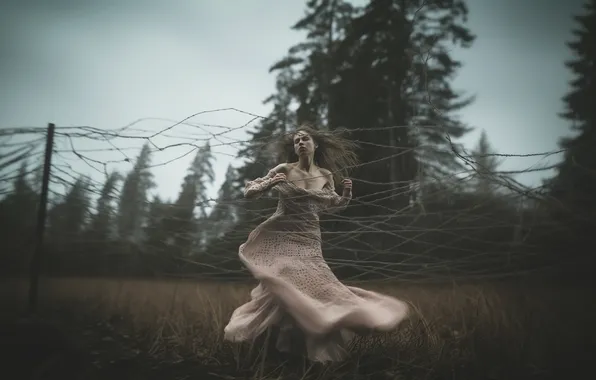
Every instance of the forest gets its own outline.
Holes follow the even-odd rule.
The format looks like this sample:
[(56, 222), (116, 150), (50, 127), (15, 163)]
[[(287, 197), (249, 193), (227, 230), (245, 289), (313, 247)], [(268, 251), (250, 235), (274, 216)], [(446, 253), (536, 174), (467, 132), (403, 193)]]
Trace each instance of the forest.
[[(50, 181), (68, 185), (65, 194), (50, 194), (44, 240), (44, 274), (59, 275), (160, 277), (176, 276), (205, 279), (242, 280), (248, 275), (237, 259), (237, 249), (254, 227), (272, 213), (276, 205), (276, 193), (255, 201), (244, 201), (242, 193), (245, 182), (261, 176), (280, 161), (268, 148), (278, 138), (305, 123), (327, 130), (342, 130), (359, 144), (359, 165), (350, 171), (357, 191), (350, 207), (340, 214), (322, 216), (324, 254), (339, 278), (359, 280), (391, 279), (428, 281), (488, 279), (533, 274), (576, 278), (577, 271), (594, 271), (594, 259), (588, 247), (593, 247), (596, 177), (594, 107), (589, 107), (589, 99), (594, 99), (594, 52), (589, 43), (594, 37), (594, 2), (588, 2), (585, 14), (576, 18), (575, 39), (567, 43), (575, 58), (564, 64), (574, 75), (567, 93), (560, 95), (566, 111), (560, 117), (569, 124), (574, 136), (559, 141), (565, 154), (554, 175), (538, 187), (527, 188), (515, 179), (520, 173), (499, 171), (500, 154), (492, 150), (488, 135), (483, 132), (476, 147), (470, 153), (457, 141), (475, 128), (461, 123), (455, 115), (475, 100), (453, 90), (451, 80), (463, 66), (450, 55), (450, 46), (473, 49), (475, 34), (466, 27), (467, 5), (460, 0), (430, 2), (406, 1), (373, 0), (361, 8), (341, 0), (309, 0), (304, 15), (291, 28), (306, 33), (307, 39), (288, 49), (286, 54), (268, 68), (276, 80), (275, 92), (264, 101), (273, 110), (254, 127), (235, 158), (243, 164), (229, 167), (216, 199), (210, 200), (206, 188), (214, 181), (214, 157), (208, 140), (198, 147), (175, 200), (149, 196), (156, 185), (151, 170), (153, 147), (148, 141), (135, 158), (130, 171), (106, 173), (105, 183), (97, 184), (86, 174), (72, 180), (59, 167), (51, 167)], [(32, 162), (23, 148), (6, 146), (0, 157), (0, 169), (21, 165), (17, 173), (3, 175), (2, 182), (11, 184), (0, 202), (0, 218), (3, 247), (0, 267), (5, 275), (27, 273), (35, 241), (42, 176), (42, 162)]]

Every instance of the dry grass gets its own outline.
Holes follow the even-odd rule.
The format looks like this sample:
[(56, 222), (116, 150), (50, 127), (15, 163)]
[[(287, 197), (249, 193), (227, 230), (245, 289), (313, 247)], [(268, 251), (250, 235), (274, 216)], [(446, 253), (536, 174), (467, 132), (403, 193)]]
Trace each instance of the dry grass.
[[(222, 331), (233, 309), (248, 299), (248, 293), (252, 285), (203, 283), (190, 281), (160, 281), (70, 278), (66, 279), (46, 279), (42, 281), (40, 298), (47, 303), (67, 311), (85, 312), (99, 319), (126, 321), (120, 328), (144, 337), (144, 349), (156, 357), (198, 358), (205, 363), (266, 378), (295, 378), (464, 379), (558, 378), (573, 368), (578, 370), (591, 359), (596, 333), (594, 325), (596, 310), (590, 288), (513, 284), (424, 286), (420, 285), (362, 285), (367, 288), (397, 296), (411, 303), (414, 313), (395, 333), (357, 339), (350, 360), (344, 363), (310, 368), (303, 362), (280, 365), (281, 358), (271, 350), (261, 350), (261, 356), (248, 353), (246, 346), (228, 344), (222, 340)], [(2, 286), (2, 298), (26, 299), (26, 281), (18, 281)], [(265, 346), (261, 341), (256, 347)]]

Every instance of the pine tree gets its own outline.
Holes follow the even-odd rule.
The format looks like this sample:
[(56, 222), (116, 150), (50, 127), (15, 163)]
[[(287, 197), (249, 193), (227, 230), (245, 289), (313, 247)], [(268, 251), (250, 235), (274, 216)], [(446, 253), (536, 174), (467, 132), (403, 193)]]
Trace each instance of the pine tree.
[(93, 238), (103, 242), (115, 236), (116, 231), (114, 227), (115, 213), (115, 207), (113, 204), (116, 197), (115, 193), (118, 182), (122, 180), (121, 175), (117, 172), (113, 172), (108, 175), (96, 204), (96, 211), (92, 218), (90, 225), (90, 234)]
[(145, 229), (145, 233), (147, 237), (146, 244), (149, 249), (163, 248), (167, 243), (168, 233), (166, 223), (170, 216), (171, 208), (171, 201), (164, 202), (159, 196), (155, 196), (151, 202), (149, 208), (147, 224)]
[(80, 241), (83, 232), (89, 221), (90, 211), (90, 198), (89, 191), (90, 179), (85, 176), (80, 176), (71, 186), (62, 200), (51, 208), (48, 215), (49, 223), (49, 237), (54, 241), (64, 243)]
[(496, 185), (494, 174), (498, 169), (499, 163), (497, 158), (494, 154), (494, 150), (489, 143), (487, 133), (483, 130), (480, 137), (476, 148), (472, 153), (472, 158), (474, 162), (474, 184), (476, 192), (486, 195), (492, 194), (495, 191)]
[(543, 255), (565, 263), (562, 268), (571, 265), (573, 278), (593, 276), (596, 264), (592, 250), (585, 248), (594, 245), (593, 233), (596, 226), (596, 203), (594, 195), (596, 191), (596, 153), (594, 149), (596, 145), (596, 114), (593, 104), (596, 97), (596, 51), (594, 45), (596, 38), (596, 0), (587, 0), (582, 15), (575, 16), (576, 26), (573, 31), (574, 39), (566, 44), (574, 54), (574, 58), (564, 63), (573, 74), (569, 92), (562, 98), (566, 110), (559, 115), (570, 122), (574, 136), (561, 139), (559, 144), (566, 151), (555, 176), (545, 182), (553, 199), (548, 210), (552, 218), (557, 222), (549, 233), (548, 228), (538, 239), (544, 250)]
[(13, 187), (14, 190), (12, 200), (14, 203), (27, 208), (32, 209), (31, 203), (28, 207), (25, 205), (35, 200), (36, 196), (35, 191), (31, 185), (28, 180), (29, 165), (27, 160), (23, 160), (20, 167), (17, 175), (14, 182)]
[(155, 196), (151, 202), (149, 208), (147, 224), (145, 228), (145, 234), (147, 238), (145, 241), (145, 251), (149, 254), (144, 259), (146, 267), (161, 271), (162, 273), (170, 268), (175, 268), (178, 263), (174, 260), (174, 256), (178, 252), (171, 252), (174, 248), (174, 235), (169, 232), (173, 229), (169, 224), (172, 220), (173, 205), (169, 200), (163, 201), (159, 196)]
[[(189, 254), (192, 250), (196, 250), (204, 244), (206, 224), (204, 223), (207, 217), (206, 209), (208, 205), (207, 185), (214, 181), (214, 174), (212, 164), (213, 157), (209, 142), (207, 142), (204, 146), (199, 149), (195, 157), (188, 170), (188, 173), (184, 179), (180, 193), (173, 207), (171, 218), (169, 232), (176, 236), (176, 244), (181, 253), (185, 254)], [(198, 215), (194, 212), (198, 208)]]
[(354, 12), (354, 7), (348, 2), (341, 0), (309, 0), (306, 4), (306, 14), (292, 26), (293, 30), (307, 32), (307, 40), (290, 48), (286, 57), (276, 63), (270, 68), (270, 72), (282, 72), (293, 69), (298, 75), (290, 83), (286, 83), (286, 89), (297, 102), (296, 119), (298, 125), (307, 122), (323, 128), (328, 127), (332, 124), (333, 113), (331, 108), (333, 104), (330, 98), (332, 94), (331, 87), (337, 76), (338, 65), (335, 61), (335, 53)]
[(213, 154), (211, 150), (210, 144), (208, 141), (199, 150), (195, 159), (189, 171), (195, 185), (196, 193), (196, 197), (195, 204), (198, 204), (199, 218), (206, 218), (207, 214), (206, 210), (209, 204), (209, 197), (207, 191), (208, 186), (212, 184), (215, 178), (213, 167)]
[[(343, 112), (338, 117), (339, 123), (353, 129), (365, 129), (352, 134), (354, 138), (363, 142), (361, 161), (366, 165), (353, 176), (376, 183), (386, 183), (394, 194), (405, 193), (392, 199), (393, 208), (400, 208), (408, 203), (407, 190), (410, 183), (420, 177), (442, 177), (461, 167), (461, 163), (451, 151), (458, 146), (453, 142), (470, 130), (455, 119), (453, 113), (470, 103), (472, 99), (462, 99), (451, 87), (449, 82), (461, 64), (451, 58), (448, 51), (451, 43), (469, 47), (475, 38), (464, 26), (468, 9), (462, 1), (409, 1), (371, 0), (360, 16), (354, 19), (338, 52), (339, 60), (347, 62), (339, 72), (341, 78), (334, 87), (337, 106)], [(385, 187), (376, 185), (363, 188), (364, 193), (382, 192)], [(387, 198), (387, 191), (379, 196)]]
[(557, 175), (551, 182), (552, 193), (557, 198), (574, 214), (580, 216), (584, 221), (593, 220), (596, 210), (596, 203), (593, 198), (596, 193), (596, 154), (594, 150), (596, 143), (596, 113), (593, 104), (596, 97), (596, 50), (593, 45), (596, 40), (596, 0), (588, 0), (585, 5), (585, 14), (575, 17), (577, 27), (573, 33), (576, 39), (568, 44), (569, 48), (575, 53), (575, 57), (565, 64), (573, 72), (574, 78), (571, 82), (571, 90), (563, 99), (565, 106), (565, 112), (560, 116), (572, 122), (572, 130), (576, 136), (562, 139), (560, 144), (566, 151), (563, 161), (559, 166)]
[(147, 143), (142, 148), (140, 153), (132, 169), (127, 175), (124, 181), (119, 201), (117, 225), (120, 238), (129, 240), (135, 242), (140, 242), (142, 238), (142, 231), (145, 223), (148, 210), (147, 192), (155, 185), (152, 180), (153, 176), (149, 169), (150, 163), (150, 149)]
[(43, 178), (44, 166), (40, 161), (37, 166), (32, 169), (32, 173), (30, 182), (33, 189), (38, 195), (41, 194), (42, 187), (43, 183)]
[(37, 220), (36, 216), (38, 196), (27, 181), (28, 168), (28, 164), (26, 160), (22, 160), (17, 174), (14, 179), (11, 190), (5, 198), (0, 201), (0, 239), (2, 242), (3, 252), (2, 256), (3, 264), (7, 270), (17, 270), (24, 269), (28, 261), (31, 245), (33, 238)]
[(239, 197), (239, 195), (235, 187), (236, 177), (236, 171), (230, 164), (227, 169), (225, 179), (220, 188), (218, 193), (218, 197), (215, 205), (209, 216), (208, 220), (210, 228), (210, 232), (208, 238), (209, 241), (220, 238), (232, 229), (238, 220), (238, 216), (236, 202)]

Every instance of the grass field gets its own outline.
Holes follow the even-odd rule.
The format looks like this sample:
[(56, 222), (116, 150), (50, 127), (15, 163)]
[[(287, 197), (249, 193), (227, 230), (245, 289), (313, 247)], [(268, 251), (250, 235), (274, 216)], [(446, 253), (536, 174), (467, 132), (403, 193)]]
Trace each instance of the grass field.
[[(54, 320), (60, 320), (76, 332), (77, 325), (104, 326), (104, 334), (84, 344), (92, 351), (105, 340), (135, 347), (130, 349), (153, 363), (180, 363), (186, 365), (179, 374), (160, 378), (195, 378), (194, 368), (208, 368), (209, 377), (232, 379), (236, 378), (401, 379), (563, 379), (592, 363), (596, 338), (596, 305), (593, 292), (589, 287), (517, 283), (428, 285), (366, 284), (360, 286), (394, 295), (410, 302), (413, 310), (411, 318), (392, 334), (369, 336), (355, 340), (351, 359), (341, 364), (309, 366), (307, 362), (295, 360), (284, 363), (274, 349), (267, 349), (264, 341), (257, 342), (252, 349), (247, 345), (233, 345), (222, 341), (223, 329), (233, 309), (246, 300), (252, 284), (221, 284), (187, 281), (165, 281), (69, 278), (65, 279), (43, 279), (40, 285), (41, 312)], [(20, 310), (26, 301), (27, 284), (25, 280), (3, 280), (0, 296), (7, 310)], [(116, 339), (111, 334), (127, 339)]]

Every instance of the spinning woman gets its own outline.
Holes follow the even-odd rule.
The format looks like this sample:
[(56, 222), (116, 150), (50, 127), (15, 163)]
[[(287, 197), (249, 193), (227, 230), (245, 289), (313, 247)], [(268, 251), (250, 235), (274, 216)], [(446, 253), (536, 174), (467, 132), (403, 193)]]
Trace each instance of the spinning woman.
[(322, 256), (319, 213), (337, 211), (346, 207), (352, 196), (352, 181), (343, 178), (343, 192), (341, 196), (335, 192), (335, 180), (341, 180), (340, 173), (356, 163), (355, 144), (331, 133), (314, 130), (304, 126), (283, 141), (280, 153), (287, 155), (287, 162), (274, 167), (266, 176), (247, 183), (244, 194), (246, 198), (257, 198), (273, 187), (280, 194), (276, 213), (249, 233), (248, 240), (239, 247), (239, 258), (260, 283), (251, 293), (251, 300), (234, 311), (229, 323), (225, 328), (225, 339), (236, 342), (252, 340), (274, 325), (281, 328), (276, 347), (281, 351), (290, 351), (289, 335), (292, 329), (298, 328), (303, 335), (308, 357), (312, 362), (340, 361), (346, 357), (346, 345), (357, 331), (390, 331), (407, 317), (408, 309), (404, 302), (381, 294), (342, 284), (334, 275)]

